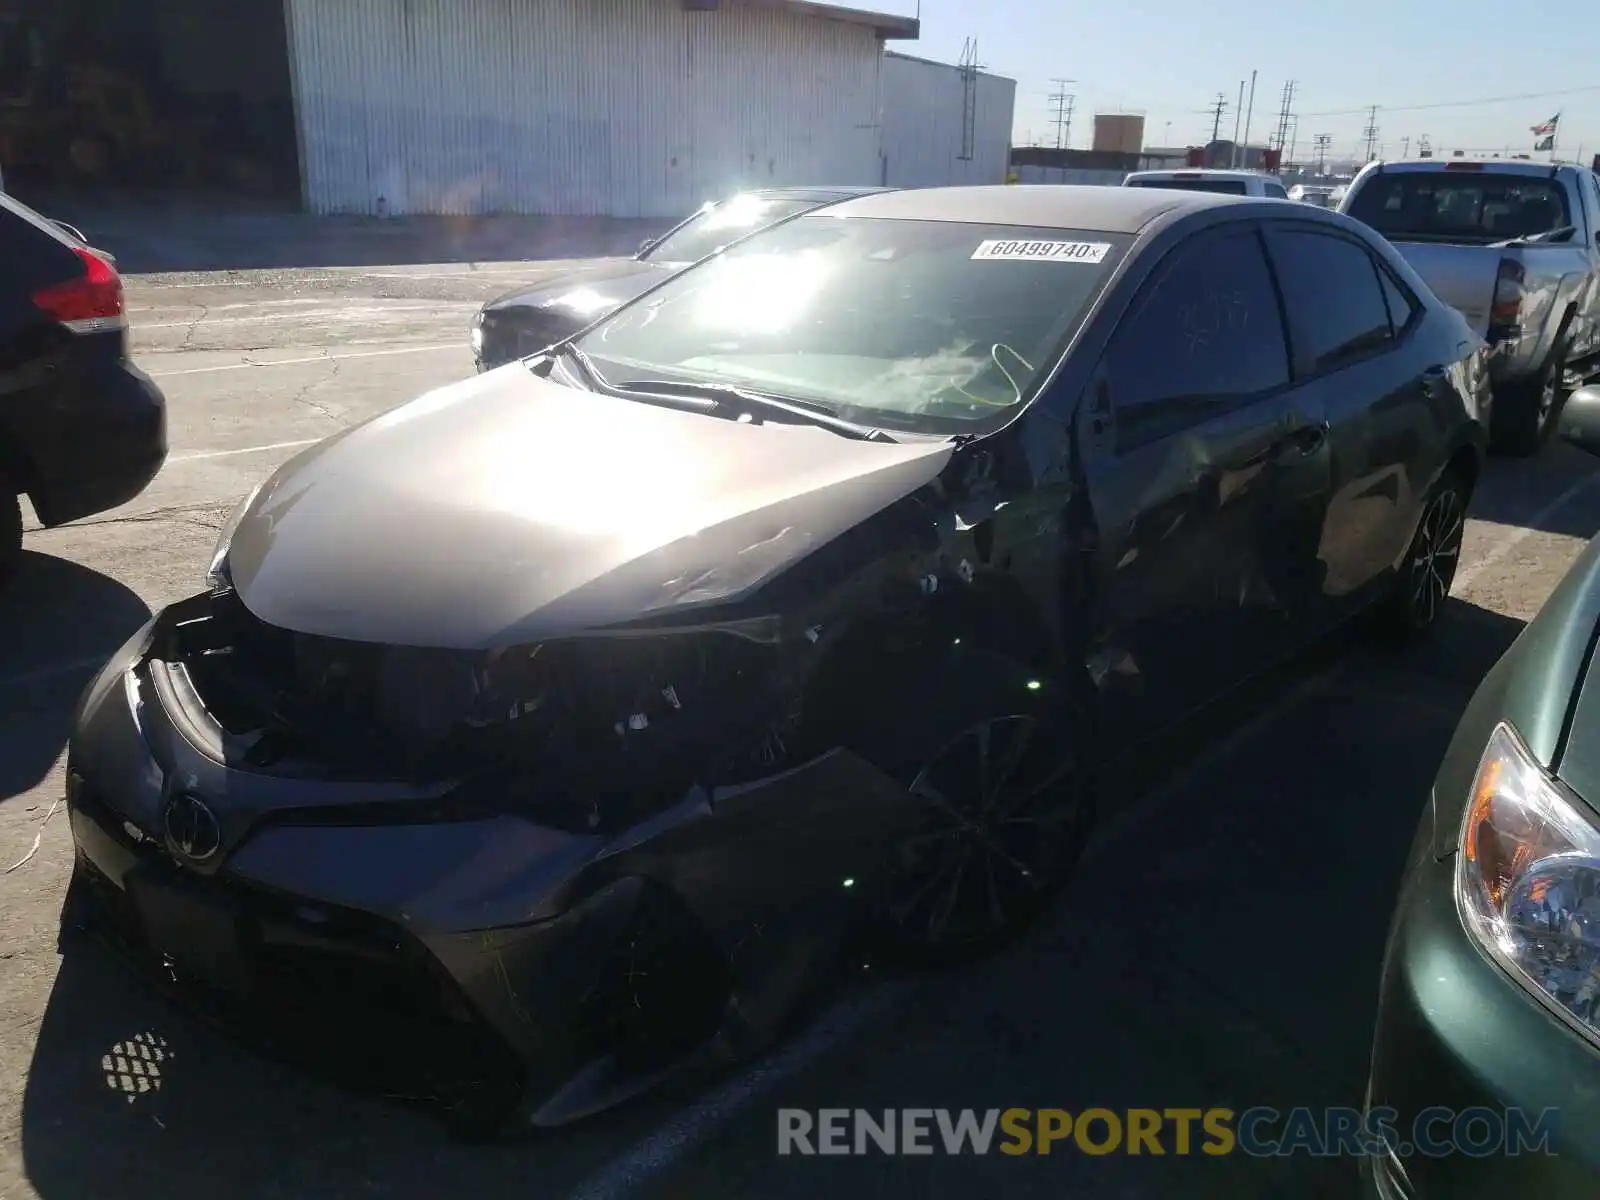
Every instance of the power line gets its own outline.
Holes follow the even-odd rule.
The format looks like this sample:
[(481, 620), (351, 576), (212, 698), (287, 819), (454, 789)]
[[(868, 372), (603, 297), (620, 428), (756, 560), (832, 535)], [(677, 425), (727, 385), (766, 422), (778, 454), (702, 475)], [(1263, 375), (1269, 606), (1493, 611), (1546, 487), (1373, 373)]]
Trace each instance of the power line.
[[(1549, 99), (1585, 93), (1600, 92), (1600, 85), (1589, 85), (1552, 91), (1504, 95), (1467, 100), (1457, 100), (1405, 106), (1389, 105), (1382, 106), (1387, 112), (1411, 112), (1432, 111), (1442, 109), (1475, 107), (1529, 100)], [(1302, 115), (1312, 118), (1359, 115), (1368, 114), (1371, 105), (1359, 108), (1321, 111)]]

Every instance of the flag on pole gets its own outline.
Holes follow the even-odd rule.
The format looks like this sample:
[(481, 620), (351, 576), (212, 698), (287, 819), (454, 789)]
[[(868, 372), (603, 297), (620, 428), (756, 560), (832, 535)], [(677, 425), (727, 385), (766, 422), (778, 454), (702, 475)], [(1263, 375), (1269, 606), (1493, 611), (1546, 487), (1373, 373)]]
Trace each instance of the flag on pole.
[(1537, 136), (1550, 136), (1556, 133), (1560, 117), (1559, 113), (1547, 121), (1531, 127), (1531, 132)]
[(1544, 137), (1535, 143), (1534, 148), (1535, 151), (1552, 151), (1554, 148), (1554, 134)]

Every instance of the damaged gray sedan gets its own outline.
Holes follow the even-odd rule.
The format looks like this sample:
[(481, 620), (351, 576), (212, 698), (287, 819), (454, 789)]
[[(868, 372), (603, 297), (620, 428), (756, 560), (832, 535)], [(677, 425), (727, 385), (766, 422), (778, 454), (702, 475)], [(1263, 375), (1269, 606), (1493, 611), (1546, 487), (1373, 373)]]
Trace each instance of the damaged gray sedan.
[[(220, 539), (206, 591), (161, 612), (109, 662), (82, 699), (69, 752), (68, 798), (78, 857), (67, 922), (99, 931), (178, 994), (242, 1032), (321, 1065), (350, 1058), (398, 1092), (436, 1101), (464, 1129), (559, 1124), (617, 1103), (675, 1072), (720, 1065), (768, 1045), (854, 945), (902, 962), (949, 962), (993, 949), (1028, 924), (1066, 880), (1090, 830), (1104, 760), (1360, 611), (1413, 635), (1437, 619), (1481, 453), (1481, 364), (1459, 317), (1438, 305), (1393, 252), (1338, 215), (1244, 199), (1131, 189), (998, 187), (875, 194), (790, 219), (738, 242), (550, 351), (434, 392), (319, 444), (285, 465), (242, 505)], [(1291, 358), (1265, 240), (1290, 219), (1361, 257), (1383, 329), (1359, 344), (1360, 375), (1326, 385), (1339, 361)]]

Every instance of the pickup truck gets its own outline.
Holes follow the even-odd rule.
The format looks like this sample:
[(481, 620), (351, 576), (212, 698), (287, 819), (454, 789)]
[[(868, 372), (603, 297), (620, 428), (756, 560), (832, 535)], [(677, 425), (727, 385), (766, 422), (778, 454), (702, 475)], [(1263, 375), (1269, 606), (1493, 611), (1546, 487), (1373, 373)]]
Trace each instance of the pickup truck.
[(1600, 364), (1600, 178), (1586, 167), (1519, 160), (1450, 158), (1368, 163), (1348, 186), (1338, 210), (1368, 225), (1392, 242), (1441, 300), (1459, 311), (1489, 346), (1493, 392), (1490, 427), (1495, 447), (1512, 454), (1536, 454), (1553, 432), (1564, 397)]

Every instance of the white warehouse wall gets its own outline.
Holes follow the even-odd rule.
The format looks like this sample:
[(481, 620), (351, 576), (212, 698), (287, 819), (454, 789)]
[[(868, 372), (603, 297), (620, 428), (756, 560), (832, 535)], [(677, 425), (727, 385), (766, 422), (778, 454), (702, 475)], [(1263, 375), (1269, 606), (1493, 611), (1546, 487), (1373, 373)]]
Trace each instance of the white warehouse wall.
[(316, 213), (471, 214), (501, 212), (679, 218), (703, 201), (748, 186), (791, 184), (877, 184), (880, 180), (880, 41), (868, 26), (802, 16), (787, 10), (724, 4), (719, 11), (685, 12), (680, 0), (286, 0), (307, 207)]
[(883, 56), (883, 132), (884, 182), (891, 186), (914, 187), (1003, 183), (1007, 172), (1014, 116), (1016, 81), (980, 72), (976, 76), (975, 134), (972, 159), (962, 161), (964, 110), (964, 81), (958, 67), (890, 52)]

